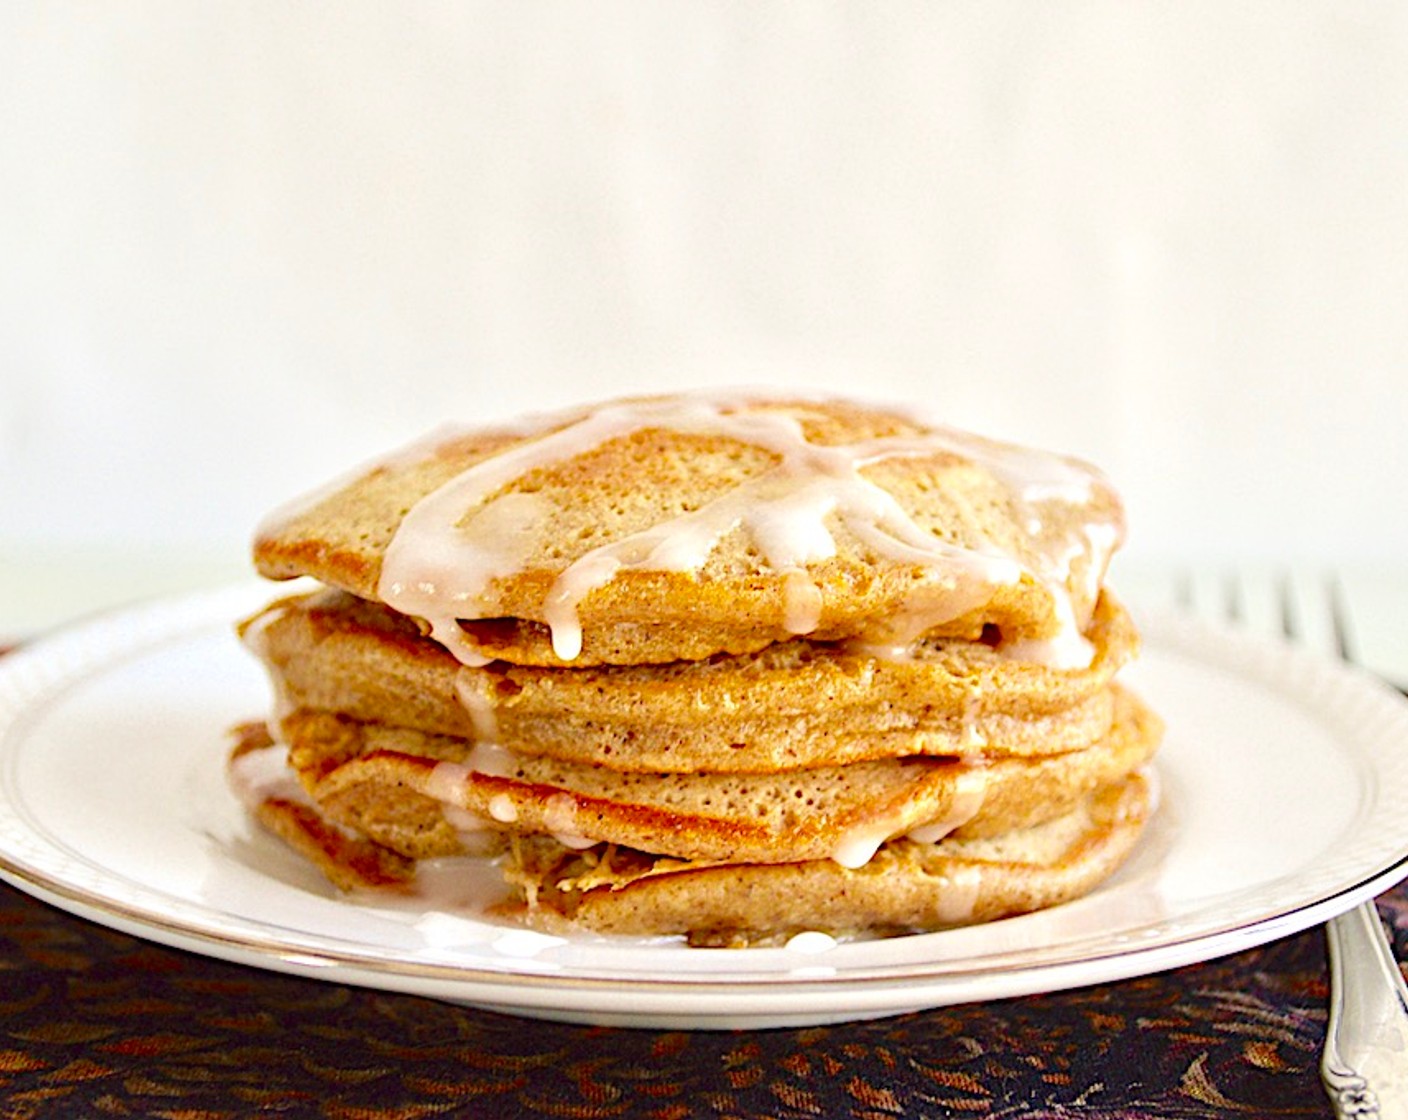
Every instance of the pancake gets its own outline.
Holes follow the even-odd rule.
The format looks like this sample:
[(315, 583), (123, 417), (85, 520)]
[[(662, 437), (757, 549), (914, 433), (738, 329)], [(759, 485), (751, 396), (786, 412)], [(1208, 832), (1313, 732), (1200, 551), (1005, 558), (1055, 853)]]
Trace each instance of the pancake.
[(906, 644), (920, 634), (978, 640), (988, 628), (1004, 642), (1072, 642), (1089, 618), (1110, 556), (1124, 535), (1123, 508), (1099, 472), (1079, 462), (934, 426), (896, 411), (837, 401), (769, 400), (738, 394), (644, 398), (533, 420), (517, 428), (444, 433), (411, 447), (308, 503), (267, 519), (254, 542), (255, 566), (275, 580), (307, 575), (420, 620), (461, 660), (556, 665), (659, 663), (754, 651), (795, 636)]
[(457, 739), (371, 724), (328, 713), (297, 710), (282, 719), (278, 738), (287, 743), (291, 767), (324, 816), (410, 858), (430, 858), (462, 854), (464, 832), (499, 831), (564, 836), (578, 848), (609, 842), (675, 859), (768, 862), (831, 859), (846, 866), (863, 863), (881, 843), (897, 836), (989, 836), (1030, 825), (1067, 811), (1085, 794), (1136, 769), (1151, 757), (1162, 729), (1157, 717), (1131, 694), (1116, 691), (1117, 718), (1108, 737), (1080, 751), (1034, 758), (998, 758), (974, 764), (950, 759), (914, 758), (759, 773), (623, 774), (599, 767), (521, 756)]
[[(1149, 778), (1137, 771), (1089, 791), (1064, 812), (1037, 824), (979, 838), (959, 829), (936, 842), (899, 838), (885, 842), (867, 862), (851, 869), (831, 859), (776, 863), (707, 862), (665, 858), (610, 844), (578, 849), (539, 833), (515, 836), (499, 857), (514, 898), (491, 906), (497, 916), (555, 934), (591, 933), (636, 936), (682, 935), (693, 945), (737, 948), (781, 943), (797, 933), (822, 930), (840, 938), (934, 930), (991, 921), (1064, 903), (1089, 893), (1121, 866), (1134, 848), (1154, 803)], [(241, 777), (233, 782), (244, 790), (259, 821), (316, 866), (342, 891), (414, 892), (416, 861), (342, 828), (295, 792), (268, 793)], [(232, 756), (232, 768), (265, 752), (270, 742), (261, 725), (250, 724)]]
[(1090, 793), (1068, 813), (1029, 828), (982, 840), (951, 838), (932, 845), (899, 840), (886, 844), (862, 867), (851, 869), (827, 860), (797, 863), (684, 866), (623, 851), (579, 853), (538, 837), (514, 845), (506, 875), (524, 897), (510, 912), (528, 925), (553, 933), (581, 931), (621, 935), (684, 935), (695, 945), (738, 947), (776, 944), (804, 931), (823, 931), (839, 937), (935, 930), (991, 921), (1065, 903), (1086, 894), (1110, 876), (1131, 854), (1153, 805), (1151, 786), (1143, 775), (1133, 774)]
[(228, 761), (229, 781), (257, 822), (314, 865), (338, 889), (346, 891), (404, 887), (414, 881), (416, 861), (364, 835), (351, 833), (332, 822), (298, 789), (286, 767), (276, 765), (272, 779), (268, 775), (268, 761), (278, 762), (275, 744), (264, 722), (251, 721), (234, 729), (236, 741)]
[(941, 928), (1058, 904), (1090, 890), (1127, 857), (1152, 806), (1144, 773), (1161, 740), (1161, 721), (1117, 679), (1139, 650), (1136, 627), (1104, 580), (1125, 528), (1119, 496), (1097, 470), (1076, 460), (962, 433), (897, 409), (849, 402), (731, 392), (628, 399), (481, 429), (441, 430), (269, 516), (255, 534), (254, 563), (271, 580), (311, 577), (322, 589), (277, 600), (238, 628), (271, 677), (274, 710), (262, 725), (246, 725), (229, 762), (229, 780), (259, 821), (346, 890), (412, 890), (425, 861), (494, 860), (512, 897), (497, 917), (557, 932), (684, 936), (697, 945), (767, 944), (807, 929), (843, 936)]
[(856, 647), (793, 639), (750, 654), (660, 665), (595, 667), (569, 671), (501, 664), (467, 668), (392, 610), (342, 593), (322, 592), (277, 602), (241, 626), (247, 643), (267, 665), (284, 706), (321, 710), (425, 732), (493, 741), (513, 752), (645, 772), (758, 771), (922, 755), (992, 757), (1062, 753), (1086, 747), (1109, 732), (1112, 712), (1108, 683), (1135, 652), (1138, 639), (1128, 615), (1110, 595), (1101, 595), (1086, 635), (1095, 653), (1086, 669), (1060, 669), (1012, 659), (983, 644), (936, 638), (916, 643), (900, 657), (877, 658)]

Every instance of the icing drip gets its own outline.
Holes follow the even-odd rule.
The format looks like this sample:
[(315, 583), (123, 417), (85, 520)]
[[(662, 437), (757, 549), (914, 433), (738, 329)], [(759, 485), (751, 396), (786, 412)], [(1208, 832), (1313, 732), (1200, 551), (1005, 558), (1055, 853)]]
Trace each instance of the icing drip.
[(1054, 605), (1060, 626), (1056, 635), (1048, 639), (1031, 639), (1004, 643), (999, 650), (1006, 657), (1016, 660), (1037, 662), (1058, 669), (1082, 669), (1090, 667), (1096, 649), (1084, 635), (1075, 615), (1071, 599), (1066, 596), (1055, 596)]
[(941, 876), (939, 889), (937, 893), (937, 917), (940, 925), (960, 925), (970, 923), (974, 918), (982, 892), (982, 870), (978, 865), (958, 863)]
[(498, 725), (494, 705), (478, 687), (479, 682), (466, 670), (462, 670), (456, 680), (456, 694), (471, 721), (476, 740), (485, 743), (495, 743), (498, 739)]
[(425, 785), (426, 795), (445, 804), (462, 805), (463, 799), (463, 788), (471, 779), (473, 771), (467, 766), (456, 763), (441, 761), (434, 766), (427, 777)]
[(597, 842), (574, 831), (578, 808), (576, 800), (571, 794), (561, 793), (548, 798), (543, 815), (545, 827), (554, 840), (569, 849), (580, 850), (594, 846)]
[(515, 823), (518, 817), (517, 809), (512, 799), (506, 794), (499, 794), (491, 798), (488, 804), (489, 815), (496, 821), (508, 824)]
[(287, 747), (279, 742), (268, 746), (246, 751), (231, 760), (228, 767), (228, 781), (239, 800), (247, 807), (253, 809), (268, 799), (286, 800), (308, 805), (313, 804), (289, 767)]
[(830, 855), (831, 860), (843, 868), (855, 870), (869, 862), (881, 845), (889, 839), (894, 830), (889, 822), (878, 824), (868, 824), (851, 828), (839, 839)]
[(986, 769), (981, 765), (965, 767), (959, 774), (956, 780), (952, 799), (945, 815), (941, 818), (911, 830), (908, 834), (908, 838), (918, 843), (935, 843), (973, 819), (981, 809), (986, 797), (988, 785), (988, 774)]
[(495, 742), (477, 742), (469, 752), (465, 762), (469, 770), (477, 774), (498, 777), (515, 777), (519, 769), (517, 757), (510, 751)]
[(804, 930), (795, 934), (785, 943), (784, 948), (790, 951), (807, 954), (813, 954), (825, 952), (836, 947), (838, 943), (835, 937), (823, 931), (815, 930)]
[[(981, 765), (963, 766), (958, 772), (946, 813), (942, 818), (912, 829), (907, 834), (909, 839), (922, 843), (936, 842), (977, 815), (985, 799), (988, 783), (987, 769)], [(904, 816), (907, 811), (903, 808), (883, 817), (861, 822), (844, 831), (838, 839), (829, 856), (832, 861), (847, 869), (858, 869), (870, 861), (881, 846), (905, 828)]]
[(801, 635), (809, 633), (816, 629), (820, 622), (824, 603), (822, 591), (803, 569), (793, 569), (787, 572), (784, 581), (785, 610), (784, 625), (789, 632)]
[[(694, 572), (702, 568), (725, 535), (742, 530), (773, 570), (785, 573), (783, 625), (799, 635), (816, 629), (825, 610), (822, 591), (807, 573), (807, 566), (836, 556), (835, 522), (878, 555), (949, 575), (942, 593), (931, 590), (895, 619), (892, 641), (903, 642), (980, 604), (995, 586), (1016, 583), (1026, 571), (1017, 560), (994, 550), (954, 546), (918, 525), (889, 492), (864, 477), (864, 468), (886, 460), (948, 452), (977, 462), (1010, 488), (1019, 504), (1089, 501), (1096, 475), (1054, 455), (999, 444), (945, 428), (830, 447), (809, 443), (799, 420), (782, 412), (750, 411), (747, 397), (685, 396), (605, 405), (467, 468), (414, 506), (403, 519), (385, 554), (377, 593), (393, 609), (427, 620), (431, 635), (469, 666), (489, 660), (468, 639), (457, 620), (488, 617), (494, 609), (486, 596), (493, 582), (521, 570), (523, 530), (544, 513), (538, 495), (503, 491), (529, 472), (565, 462), (616, 438), (651, 429), (723, 437), (761, 448), (777, 457), (776, 465), (697, 508), (588, 551), (562, 570), (547, 595), (543, 612), (557, 657), (571, 662), (583, 648), (579, 604), (623, 570)], [(1096, 580), (1118, 535), (1094, 526), (1066, 540), (1059, 554), (1042, 561), (1037, 576), (1051, 592), (1065, 629), (1081, 634), (1066, 585), (1073, 556), (1087, 556)], [(1067, 645), (1028, 651), (1072, 662), (1079, 654)]]

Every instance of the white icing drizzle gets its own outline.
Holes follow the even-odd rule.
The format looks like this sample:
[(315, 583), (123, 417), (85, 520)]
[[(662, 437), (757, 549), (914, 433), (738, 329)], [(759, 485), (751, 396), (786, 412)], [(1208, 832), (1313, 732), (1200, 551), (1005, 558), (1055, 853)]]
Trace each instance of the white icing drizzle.
[(825, 952), (836, 947), (838, 943), (834, 936), (819, 930), (804, 930), (795, 934), (785, 943), (784, 948), (790, 951), (807, 954), (815, 954)]
[(943, 874), (936, 900), (937, 918), (941, 925), (961, 925), (972, 921), (981, 895), (982, 883), (982, 872), (980, 867), (972, 864), (957, 864)]
[[(448, 934), (469, 932), (459, 923), (467, 919), (477, 923), (481, 938), (495, 936), (495, 926), (482, 924), (493, 921), (490, 916), (494, 905), (510, 900), (512, 888), (504, 881), (499, 861), (481, 856), (465, 855), (418, 861), (411, 893), (399, 899), (383, 894), (374, 896), (376, 905), (384, 909), (403, 908), (417, 916), (417, 927), (438, 913), (458, 923), (441, 925), (437, 932)], [(427, 949), (435, 943), (427, 939)], [(439, 923), (430, 926), (433, 932)]]
[(312, 802), (288, 765), (288, 748), (280, 742), (246, 751), (231, 759), (227, 768), (227, 781), (238, 798), (247, 808), (255, 809), (268, 799), (291, 801), (310, 806)]
[(517, 808), (513, 800), (508, 794), (500, 793), (491, 798), (488, 804), (488, 810), (491, 817), (498, 822), (509, 824), (516, 822), (518, 818)]
[(990, 744), (982, 725), (981, 706), (982, 698), (978, 692), (967, 696), (964, 703), (961, 744), (970, 749), (986, 747)]
[(963, 768), (957, 775), (952, 798), (947, 811), (943, 817), (911, 830), (907, 835), (909, 839), (919, 843), (934, 843), (973, 819), (981, 809), (988, 791), (989, 775), (985, 766), (971, 765)]
[[(519, 571), (521, 530), (542, 512), (535, 495), (501, 492), (529, 472), (569, 460), (615, 438), (651, 428), (731, 438), (763, 449), (778, 457), (775, 466), (696, 509), (586, 552), (559, 574), (545, 601), (544, 615), (557, 657), (570, 662), (582, 649), (579, 603), (623, 570), (698, 571), (725, 536), (741, 528), (773, 569), (786, 574), (784, 625), (794, 633), (809, 633), (820, 621), (824, 603), (806, 567), (834, 556), (837, 547), (827, 520), (835, 517), (864, 545), (891, 559), (949, 573), (956, 588), (916, 604), (896, 621), (895, 641), (903, 642), (981, 602), (994, 586), (1015, 583), (1025, 572), (1020, 562), (991, 550), (953, 546), (920, 527), (887, 491), (862, 476), (863, 468), (886, 459), (950, 452), (977, 462), (1011, 489), (1019, 503), (1089, 501), (1096, 474), (1061, 457), (938, 428), (913, 436), (872, 439), (841, 447), (811, 444), (797, 418), (775, 411), (749, 411), (750, 398), (700, 394), (609, 404), (482, 460), (417, 503), (404, 517), (383, 558), (378, 594), (395, 610), (427, 620), (432, 635), (468, 666), (489, 660), (468, 639), (457, 620), (485, 617), (493, 610), (485, 595), (493, 581)], [(1066, 628), (1080, 629), (1065, 584), (1071, 555), (1113, 545), (1118, 535), (1089, 530), (1035, 574), (1049, 589)], [(1025, 652), (1074, 662), (1079, 652), (1059, 638), (1051, 648), (1035, 647)], [(1109, 557), (1091, 555), (1096, 579)]]
[(850, 639), (841, 644), (844, 649), (858, 656), (900, 664), (915, 662), (916, 658), (913, 642), (897, 640), (888, 642), (881, 642), (858, 639)]
[(804, 569), (796, 568), (787, 572), (784, 578), (784, 599), (785, 607), (784, 626), (789, 632), (800, 635), (811, 633), (820, 624), (824, 602), (821, 590)]
[[(933, 843), (974, 818), (980, 810), (986, 797), (989, 781), (986, 766), (978, 764), (963, 766), (957, 773), (947, 812), (942, 818), (912, 829), (906, 834), (909, 839), (922, 843)], [(867, 864), (882, 845), (898, 833), (904, 826), (901, 817), (906, 810), (902, 809), (897, 813), (859, 823), (842, 832), (828, 857), (842, 867), (854, 870)]]
[(575, 827), (578, 807), (576, 799), (566, 792), (555, 794), (549, 798), (544, 808), (543, 818), (546, 829), (557, 842), (570, 849), (579, 850), (594, 846), (598, 842), (586, 837), (575, 831)]
[(882, 823), (871, 822), (853, 827), (844, 832), (835, 845), (829, 858), (841, 867), (853, 870), (860, 868), (870, 861), (878, 850), (894, 833), (894, 824), (887, 821)]
[[(1084, 635), (1090, 617), (1077, 617), (1073, 595), (1068, 593), (1053, 595), (1053, 607), (1059, 623), (1058, 633), (1047, 639), (1030, 639), (1005, 643), (998, 649), (1004, 656), (1016, 660), (1033, 661), (1058, 669), (1084, 669), (1091, 666), (1096, 648)], [(1120, 543), (1122, 529), (1116, 524), (1088, 521), (1081, 526), (1080, 533), (1067, 539), (1063, 548), (1048, 556), (1045, 572), (1049, 585), (1067, 587), (1072, 577), (1073, 564), (1083, 556), (1090, 559), (1083, 574), (1082, 601), (1093, 606), (1097, 598), (1106, 563)], [(1037, 523), (1028, 529), (1033, 533), (1041, 532), (1038, 518)]]
[(458, 763), (443, 761), (436, 764), (427, 776), (424, 791), (426, 795), (445, 804), (463, 805), (463, 790), (473, 773), (469, 767)]
[(1091, 560), (1085, 572), (1084, 597), (1087, 602), (1094, 603), (1097, 599), (1105, 572), (1104, 568), (1122, 542), (1123, 530), (1119, 524), (1094, 521), (1088, 521), (1083, 525), (1084, 538)]
[(1024, 504), (1031, 505), (1042, 502), (1056, 502), (1079, 505), (1088, 501), (1095, 481), (1099, 476), (1092, 468), (1063, 457), (1036, 449), (1009, 444), (1002, 444), (974, 436), (959, 436), (958, 445), (952, 448), (978, 464), (1020, 496)]
[(470, 719), (477, 741), (494, 744), (499, 739), (497, 717), (493, 703), (480, 689), (480, 683), (467, 667), (461, 670), (456, 679), (455, 686), (457, 696)]
[[(487, 804), (487, 818), (464, 807), (467, 787), (479, 776), (513, 777), (518, 769), (516, 755), (496, 744), (479, 742), (470, 752), (465, 763), (443, 761), (436, 764), (427, 775), (422, 792), (440, 802), (447, 822), (463, 831), (481, 830), (499, 824), (513, 824), (519, 820), (519, 805), (510, 792), (501, 792), (490, 797)], [(544, 830), (563, 846), (576, 850), (592, 847), (600, 841), (582, 835), (576, 828), (578, 805), (576, 798), (566, 792), (559, 792), (548, 798), (543, 809)]]
[(1027, 639), (1003, 643), (999, 650), (1002, 655), (1013, 660), (1036, 662), (1057, 669), (1085, 669), (1091, 665), (1096, 648), (1084, 635), (1082, 627), (1076, 619), (1071, 599), (1066, 596), (1056, 596), (1053, 601), (1060, 627), (1053, 637), (1045, 639)]
[(496, 777), (513, 777), (517, 775), (519, 768), (518, 756), (494, 741), (476, 742), (466, 757), (465, 764), (473, 773)]
[(487, 817), (467, 807), (468, 791), (478, 777), (511, 777), (518, 771), (517, 759), (511, 752), (494, 743), (477, 743), (471, 748), (464, 763), (441, 761), (431, 769), (424, 786), (425, 794), (439, 802), (445, 821), (462, 833), (482, 832), (494, 828), (494, 823), (507, 824), (517, 820), (517, 808), (511, 796), (500, 792), (489, 799)]
[[(430, 949), (444, 949), (472, 945), (483, 939), (482, 927), (480, 923), (442, 909), (431, 909), (413, 924), (412, 928), (423, 937), (425, 946)], [(421, 886), (419, 871), (417, 877), (417, 887)], [(418, 890), (417, 895), (426, 893)]]

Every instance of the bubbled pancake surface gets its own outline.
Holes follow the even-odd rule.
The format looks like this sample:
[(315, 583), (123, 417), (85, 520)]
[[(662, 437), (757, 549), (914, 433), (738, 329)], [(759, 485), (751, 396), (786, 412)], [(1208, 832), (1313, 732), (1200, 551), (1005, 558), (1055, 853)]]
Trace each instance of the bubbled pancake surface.
[(1089, 793), (1072, 811), (1038, 825), (977, 842), (954, 837), (932, 845), (900, 840), (886, 844), (863, 868), (847, 869), (829, 860), (776, 864), (683, 865), (619, 850), (573, 852), (539, 836), (513, 844), (507, 877), (522, 891), (523, 902), (513, 910), (526, 923), (551, 932), (586, 930), (612, 934), (684, 934), (695, 944), (737, 946), (776, 943), (800, 931), (819, 930), (842, 935), (940, 929), (992, 920), (1060, 904), (1089, 893), (1119, 867), (1136, 844), (1152, 805), (1149, 783), (1137, 773)]
[[(1015, 488), (1008, 474), (1032, 471), (1036, 453), (965, 435), (958, 451), (941, 445), (877, 460), (861, 467), (859, 475), (882, 490), (930, 541), (953, 545), (968, 561), (937, 567), (882, 548), (839, 514), (824, 519), (835, 552), (797, 564), (821, 598), (812, 637), (826, 640), (861, 635), (883, 641), (916, 619), (933, 624), (930, 633), (974, 639), (990, 624), (1011, 638), (1051, 636), (1059, 628), (1058, 605), (1043, 580), (1058, 557), (1057, 581), (1084, 618), (1101, 578), (1108, 551), (1093, 547), (1072, 551), (1071, 541), (1114, 543), (1124, 531), (1119, 499), (1099, 475), (1073, 461), (1045, 456), (1040, 468), (1057, 473), (1066, 488)], [(709, 508), (710, 504), (772, 476), (780, 455), (738, 436), (644, 425), (582, 448), (578, 453), (504, 476), (503, 483), (446, 516), (451, 528), (489, 548), (497, 575), (461, 602), (458, 618), (490, 620), (469, 634), (490, 656), (522, 664), (564, 664), (549, 642), (550, 594), (568, 567), (588, 554)], [(757, 534), (735, 529), (723, 534), (697, 569), (628, 565), (577, 603), (584, 645), (574, 664), (662, 662), (753, 650), (793, 635), (795, 574), (766, 561)], [(308, 506), (267, 521), (255, 541), (255, 566), (273, 579), (309, 575), (368, 599), (387, 598), (382, 568), (406, 516), (424, 499), (469, 471), (546, 443), (592, 414), (571, 414), (544, 422), (525, 435), (491, 431), (447, 435), (371, 469)], [(739, 401), (711, 405), (721, 416), (775, 414), (796, 422), (809, 444), (819, 447), (853, 446), (872, 440), (915, 440), (935, 430), (898, 412), (835, 401)], [(1013, 581), (991, 585), (973, 576), (973, 557), (1008, 556), (1022, 571)], [(1069, 498), (1073, 478), (1083, 487), (1080, 501)]]
[(1031, 759), (1009, 758), (978, 765), (935, 759), (893, 760), (763, 773), (621, 774), (604, 768), (494, 752), (486, 758), (463, 740), (371, 724), (328, 713), (296, 711), (285, 717), (279, 730), (305, 788), (330, 819), (363, 832), (396, 851), (421, 859), (460, 851), (459, 828), (568, 835), (581, 842), (612, 843), (675, 858), (767, 862), (838, 858), (845, 850), (861, 850), (926, 826), (970, 836), (991, 836), (1063, 813), (1090, 790), (1126, 774), (1150, 758), (1162, 729), (1156, 716), (1128, 692), (1116, 692), (1118, 716), (1108, 737), (1083, 750)]
[(276, 603), (246, 623), (243, 630), (273, 676), (284, 703), (432, 733), (493, 740), (514, 751), (630, 771), (758, 770), (826, 765), (919, 754), (993, 757), (1058, 753), (1081, 749), (1106, 735), (1112, 717), (1109, 680), (1134, 655), (1138, 638), (1128, 615), (1112, 596), (1101, 596), (1087, 634), (1096, 652), (1089, 668), (1063, 670), (1007, 658), (982, 643), (935, 639), (917, 643), (904, 659), (877, 658), (847, 646), (794, 639), (751, 654), (664, 665), (591, 667), (567, 671), (501, 664), (466, 668), (395, 612), (343, 593), (321, 592)]

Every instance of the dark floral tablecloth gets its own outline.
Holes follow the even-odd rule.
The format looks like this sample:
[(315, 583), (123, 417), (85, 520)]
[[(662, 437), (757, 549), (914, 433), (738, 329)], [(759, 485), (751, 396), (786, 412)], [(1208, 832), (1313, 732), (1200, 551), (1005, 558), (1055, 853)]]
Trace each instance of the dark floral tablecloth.
[[(708, 1118), (1089, 1117), (1327, 1117), (1331, 1113), (1317, 1076), (1328, 996), (1323, 934), (1319, 928), (1224, 959), (1118, 984), (836, 1026), (748, 1032), (645, 1031), (559, 1025), (240, 967), (155, 945), (70, 916), (0, 884), (0, 1117), (160, 1117), (182, 1120), (273, 1114), (374, 1120), (428, 1117)], [(1379, 899), (1400, 960), (1408, 956), (1408, 886)]]

